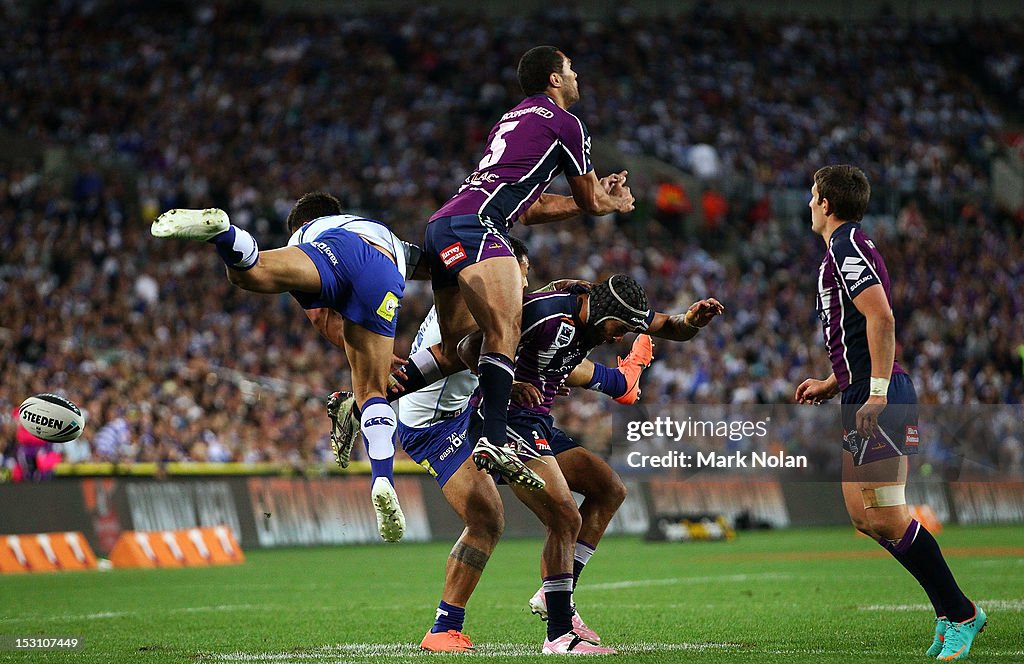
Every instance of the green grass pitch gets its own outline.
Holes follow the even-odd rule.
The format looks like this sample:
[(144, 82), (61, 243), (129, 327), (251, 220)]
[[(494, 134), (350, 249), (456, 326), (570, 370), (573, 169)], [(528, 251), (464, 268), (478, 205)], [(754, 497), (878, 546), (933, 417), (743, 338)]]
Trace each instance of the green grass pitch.
[[(540, 541), (511, 540), (500, 543), (468, 608), (466, 630), (478, 648), (471, 656), (419, 653), (417, 644), (433, 621), (450, 544), (421, 544), (250, 551), (245, 565), (217, 568), (0, 576), (0, 635), (84, 636), (85, 649), (67, 652), (0, 653), (0, 661), (89, 662), (192, 662), (197, 664), (440, 661), (470, 657), (490, 661), (540, 661), (543, 624), (527, 610), (527, 601), (538, 586)], [(731, 543), (652, 544), (629, 538), (605, 539), (583, 575), (576, 597), (581, 614), (606, 640), (623, 651), (616, 661), (659, 662), (923, 662), (933, 623), (924, 593), (909, 575), (878, 546), (844, 528), (742, 533)], [(976, 642), (970, 662), (1024, 662), (1024, 531), (1015, 527), (948, 527), (938, 538), (964, 590), (989, 610), (989, 626)]]

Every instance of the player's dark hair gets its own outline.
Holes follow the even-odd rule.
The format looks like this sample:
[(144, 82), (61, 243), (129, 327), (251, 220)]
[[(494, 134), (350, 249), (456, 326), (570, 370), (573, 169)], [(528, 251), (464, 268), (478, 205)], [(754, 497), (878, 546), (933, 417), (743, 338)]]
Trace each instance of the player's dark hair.
[(521, 261), (525, 258), (529, 258), (529, 251), (527, 246), (523, 241), (516, 237), (511, 236), (507, 236), (514, 254), (517, 260)]
[(549, 85), (549, 78), (551, 73), (561, 71), (564, 59), (562, 53), (554, 46), (544, 45), (532, 48), (523, 55), (518, 65), (517, 75), (521, 88), (526, 96), (530, 96), (544, 93)]
[(650, 312), (648, 300), (644, 289), (635, 279), (624, 274), (615, 274), (605, 281), (593, 287), (590, 296), (590, 313), (587, 325), (598, 325), (606, 319), (616, 319), (631, 327), (635, 331), (640, 332), (647, 329)]
[(817, 187), (818, 203), (825, 199), (830, 202), (831, 212), (839, 221), (860, 221), (864, 216), (870, 197), (870, 184), (862, 170), (852, 165), (830, 165), (819, 169), (814, 176), (814, 182)]
[(321, 217), (340, 214), (342, 210), (340, 201), (331, 194), (324, 192), (309, 192), (299, 198), (288, 215), (287, 222), (289, 230), (293, 232), (297, 230), (304, 224)]

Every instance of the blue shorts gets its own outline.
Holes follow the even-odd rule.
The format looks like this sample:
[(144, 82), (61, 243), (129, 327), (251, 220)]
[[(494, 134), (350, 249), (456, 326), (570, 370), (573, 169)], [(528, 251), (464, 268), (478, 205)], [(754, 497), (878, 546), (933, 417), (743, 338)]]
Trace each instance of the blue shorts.
[(377, 334), (394, 339), (397, 325), (397, 314), (406, 284), (394, 262), (356, 234), (342, 229), (331, 229), (312, 241), (295, 245), (309, 256), (318, 270), (321, 281), (321, 292), (317, 294), (295, 292), (291, 293), (304, 309), (329, 308), (339, 313), (343, 318)]
[(423, 251), (430, 269), (432, 285), (435, 290), (457, 285), (457, 275), (464, 268), (490, 258), (502, 256), (515, 257), (507, 236), (507, 231), (503, 222), (477, 215), (459, 215), (452, 217), (440, 217), (428, 223), (425, 234)]
[(842, 394), (842, 417), (844, 433), (843, 449), (851, 453), (857, 466), (888, 458), (917, 454), (919, 445), (918, 412), (916, 391), (909, 376), (905, 374), (895, 374), (891, 378), (887, 395), (888, 404), (879, 416), (878, 431), (869, 439), (865, 439), (856, 432), (856, 413), (869, 397), (870, 381), (866, 379), (849, 386)]
[(439, 422), (429, 427), (423, 428), (410, 427), (398, 422), (398, 436), (404, 450), (412, 459), (425, 468), (434, 476), (440, 487), (444, 486), (451, 477), (472, 453), (473, 444), (466, 444), (470, 412), (468, 409), (457, 417)]

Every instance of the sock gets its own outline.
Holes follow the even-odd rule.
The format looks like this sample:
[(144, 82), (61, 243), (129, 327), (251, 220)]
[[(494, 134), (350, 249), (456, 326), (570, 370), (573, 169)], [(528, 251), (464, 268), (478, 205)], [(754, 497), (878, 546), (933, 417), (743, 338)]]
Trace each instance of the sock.
[(393, 459), (395, 452), (395, 439), (397, 418), (394, 411), (388, 403), (381, 397), (373, 397), (365, 402), (361, 409), (361, 428), (370, 461), (373, 480), (381, 476), (386, 477), (393, 486)]
[(912, 520), (903, 536), (898, 541), (888, 542), (882, 545), (903, 555), (928, 581), (934, 589), (938, 602), (948, 619), (953, 622), (960, 622), (970, 619), (974, 614), (975, 610), (973, 605), (960, 590), (933, 536), (916, 520)]
[(904, 554), (897, 551), (895, 547), (890, 540), (880, 538), (878, 543), (882, 546), (915, 578), (925, 591), (933, 607), (937, 618), (945, 617), (945, 612), (940, 600), (936, 589), (932, 584), (930, 578), (919, 570), (915, 564), (908, 560)]
[(543, 586), (548, 614), (547, 629), (547, 635), (548, 641), (553, 641), (572, 630), (572, 574), (567, 573), (543, 578)]
[(514, 376), (514, 363), (507, 357), (499, 353), (487, 353), (481, 355), (478, 368), (480, 389), (483, 397), (482, 412), (484, 420), (482, 434), (492, 445), (503, 446), (507, 440), (507, 416), (511, 390)]
[(439, 604), (436, 614), (436, 621), (430, 631), (433, 633), (445, 632), (452, 630), (461, 632), (463, 628), (465, 617), (465, 608), (448, 604), (442, 600)]
[(227, 266), (239, 270), (248, 270), (257, 262), (259, 254), (258, 246), (255, 239), (249, 232), (232, 224), (229, 229), (211, 238), (208, 242), (214, 244), (219, 255)]
[(405, 380), (395, 375), (394, 377), (405, 390), (399, 394), (395, 395), (389, 394), (388, 401), (394, 401), (406, 395), (419, 390), (443, 378), (444, 376), (433, 355), (427, 347), (410, 355), (409, 362), (402, 369), (406, 376)]
[(585, 387), (585, 389), (599, 391), (613, 398), (616, 398), (624, 395), (628, 388), (625, 376), (618, 369), (595, 363), (594, 366), (594, 372), (591, 380)]
[(581, 540), (577, 540), (574, 553), (573, 578), (573, 589), (575, 589), (581, 572), (597, 548)]

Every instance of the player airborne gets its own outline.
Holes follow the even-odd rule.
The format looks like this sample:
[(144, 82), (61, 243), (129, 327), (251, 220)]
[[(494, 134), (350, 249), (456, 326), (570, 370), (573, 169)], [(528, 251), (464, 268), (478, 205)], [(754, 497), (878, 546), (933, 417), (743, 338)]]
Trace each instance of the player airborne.
[[(411, 356), (403, 380), (404, 393), (410, 393), (464, 368), (456, 348), (462, 337), (479, 328), (483, 333), (483, 346), (477, 367), (485, 406), (479, 440), (475, 440), (473, 458), (478, 467), (500, 473), (511, 483), (537, 487), (542, 481), (506, 447), (507, 410), (514, 373), (513, 357), (519, 337), (522, 298), (521, 275), (506, 235), (516, 220), (528, 225), (568, 219), (584, 211), (596, 215), (632, 211), (634, 199), (621, 174), (598, 180), (591, 163), (590, 135), (582, 122), (567, 110), (580, 98), (576, 75), (566, 54), (552, 46), (538, 46), (525, 52), (518, 65), (518, 78), (526, 99), (502, 116), (490, 132), (484, 155), (455, 195), (430, 218), (425, 232), (424, 255), (429, 266), (442, 341), (439, 350), (422, 349)], [(329, 404), (329, 413), (337, 413), (334, 439), (340, 462), (346, 461), (348, 444), (338, 430), (351, 427), (344, 424), (351, 404)], [(544, 193), (551, 181), (564, 172), (573, 196), (561, 196)]]
[(342, 213), (339, 201), (328, 193), (308, 193), (298, 200), (288, 216), (288, 228), (293, 232), (287, 247), (260, 252), (252, 234), (230, 223), (227, 214), (218, 209), (195, 210), (181, 209), (166, 211), (152, 224), (152, 235), (162, 238), (176, 238), (211, 242), (226, 265), (228, 279), (239, 288), (260, 293), (290, 293), (303, 308), (310, 321), (328, 340), (345, 350), (351, 369), (353, 388), (361, 417), (360, 426), (373, 470), (371, 496), (383, 540), (398, 541), (404, 533), (405, 521), (393, 484), (393, 462), (397, 416), (385, 397), (391, 368), (397, 313), (404, 292), (406, 275), (413, 276), (420, 249), (401, 241), (381, 222)]
[(944, 660), (966, 658), (975, 637), (985, 627), (986, 613), (962, 594), (933, 536), (907, 512), (905, 490), (909, 455), (916, 454), (919, 442), (916, 393), (912, 381), (895, 359), (895, 324), (891, 308), (890, 279), (882, 256), (859, 225), (870, 199), (870, 186), (862, 170), (848, 165), (826, 166), (815, 173), (810, 202), (812, 230), (822, 237), (828, 249), (818, 271), (818, 311), (834, 373), (824, 380), (806, 379), (795, 389), (797, 403), (819, 403), (841, 393), (844, 436), (843, 493), (846, 507), (856, 528), (875, 539), (901, 563), (924, 588), (936, 612), (934, 639), (926, 654)]

